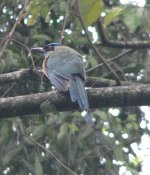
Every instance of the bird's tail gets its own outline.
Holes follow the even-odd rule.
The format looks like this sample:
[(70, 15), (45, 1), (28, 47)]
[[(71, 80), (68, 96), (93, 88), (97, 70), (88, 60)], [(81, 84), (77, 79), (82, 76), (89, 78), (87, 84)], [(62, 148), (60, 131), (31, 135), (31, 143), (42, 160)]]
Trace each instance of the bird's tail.
[(69, 83), (70, 85), (69, 90), (72, 102), (76, 102), (77, 101), (80, 107), (84, 112), (85, 110), (84, 116), (85, 120), (88, 124), (93, 125), (93, 123), (92, 119), (89, 114), (88, 112), (89, 110), (89, 105), (86, 91), (85, 90), (84, 83), (82, 79), (77, 75), (75, 75), (71, 80), (70, 78), (70, 83)]

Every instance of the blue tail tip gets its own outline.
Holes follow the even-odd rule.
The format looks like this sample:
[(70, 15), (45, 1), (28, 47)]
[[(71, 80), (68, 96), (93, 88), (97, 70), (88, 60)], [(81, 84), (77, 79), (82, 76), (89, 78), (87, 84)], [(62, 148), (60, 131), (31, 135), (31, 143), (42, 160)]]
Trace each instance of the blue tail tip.
[(87, 111), (83, 111), (81, 114), (81, 116), (85, 119), (86, 123), (90, 125), (90, 126), (94, 126), (94, 122), (92, 117), (91, 117)]
[(86, 123), (90, 125), (90, 126), (94, 126), (94, 123), (91, 116), (88, 115), (90, 114), (86, 114), (84, 118), (85, 118)]

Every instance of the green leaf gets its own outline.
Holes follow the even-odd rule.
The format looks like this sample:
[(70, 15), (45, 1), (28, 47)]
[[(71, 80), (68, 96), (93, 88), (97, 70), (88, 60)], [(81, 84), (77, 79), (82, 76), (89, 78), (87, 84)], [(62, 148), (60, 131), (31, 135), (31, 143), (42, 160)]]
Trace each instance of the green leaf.
[(22, 162), (25, 168), (30, 171), (34, 174), (34, 169), (33, 164), (29, 163), (29, 161), (27, 161), (24, 159), (23, 158)]
[(108, 26), (112, 21), (122, 14), (123, 14), (124, 10), (124, 8), (120, 7), (116, 7), (112, 8), (108, 13), (107, 11), (104, 21), (104, 26)]
[(137, 8), (134, 7), (130, 8), (132, 7), (127, 7), (129, 8), (126, 8), (124, 15), (124, 21), (129, 28), (132, 33), (135, 31), (138, 26), (142, 23), (143, 13), (144, 9), (140, 7), (139, 8), (135, 7)]
[(96, 57), (91, 56), (87, 56), (87, 62), (90, 67), (96, 66), (98, 63), (96, 59), (94, 58)]
[(36, 20), (37, 22), (38, 16), (41, 16), (45, 18), (48, 14), (48, 13), (50, 10), (52, 3), (49, 2), (51, 1), (42, 1), (36, 0), (38, 1), (33, 2), (35, 1), (31, 1), (27, 7), (27, 10), (30, 15), (31, 13), (31, 18), (28, 18), (27, 25), (31, 26), (31, 25), (35, 24)]
[(93, 128), (88, 126), (86, 126), (82, 132), (81, 131), (78, 137), (78, 141), (83, 140), (93, 133)]
[(46, 35), (42, 34), (37, 34), (33, 36), (32, 39), (34, 39), (38, 41), (41, 41), (50, 40), (50, 37)]
[(27, 21), (27, 25), (30, 26), (34, 25), (35, 24), (37, 20), (37, 16), (36, 15), (32, 15), (32, 17), (28, 18)]
[(49, 11), (49, 7), (47, 3), (46, 5), (45, 5), (40, 9), (40, 13), (42, 17), (46, 17), (46, 15), (47, 15)]
[(8, 163), (19, 153), (22, 148), (21, 146), (16, 146), (18, 147), (14, 147), (10, 152), (9, 150), (5, 156), (4, 154), (3, 160), (2, 158), (3, 164), (7, 164)]
[(85, 25), (88, 26), (95, 22), (100, 15), (103, 9), (103, 4), (102, 0), (82, 0), (80, 4), (81, 12), (81, 14), (83, 18)]
[(122, 149), (119, 145), (118, 148), (116, 145), (114, 148), (114, 157), (115, 155), (114, 159), (117, 161), (124, 161), (124, 157)]
[(0, 130), (0, 147), (2, 143), (3, 144), (8, 141), (6, 140), (9, 140), (9, 128), (11, 127), (9, 127), (7, 122), (4, 122), (2, 125), (1, 129)]
[(64, 135), (65, 137), (68, 132), (68, 124), (64, 123), (60, 128), (57, 138), (60, 139), (64, 138)]
[(58, 120), (57, 116), (52, 116), (51, 118), (50, 116), (47, 122), (47, 125), (51, 125), (57, 122)]
[(7, 138), (9, 132), (9, 128), (8, 123), (5, 122), (2, 126), (0, 130), (0, 136), (5, 137), (3, 138)]
[(149, 30), (150, 26), (150, 22), (149, 13), (149, 6), (145, 6), (144, 9), (142, 17), (142, 28), (146, 29), (144, 30)]
[(38, 156), (35, 156), (35, 166), (34, 164), (35, 168), (35, 175), (43, 175), (43, 169), (39, 159)]
[(108, 117), (106, 112), (104, 111), (96, 110), (95, 109), (94, 114), (100, 118), (102, 122), (103, 121), (108, 121)]
[(132, 162), (135, 167), (138, 167), (140, 163), (141, 165), (142, 161), (142, 157), (138, 156), (136, 157), (134, 157), (131, 162)]
[(105, 131), (105, 127), (103, 130), (102, 128), (102, 132), (99, 132), (99, 138), (100, 142), (104, 144), (106, 147), (106, 148), (111, 149), (114, 147), (114, 138), (108, 138), (110, 137), (103, 135), (105, 134), (101, 133)]
[(72, 133), (74, 133), (79, 130), (79, 129), (76, 124), (69, 124), (69, 127)]
[(32, 134), (32, 137), (37, 140), (41, 138), (43, 135), (45, 131), (46, 126), (43, 124), (38, 126), (34, 129), (34, 130)]

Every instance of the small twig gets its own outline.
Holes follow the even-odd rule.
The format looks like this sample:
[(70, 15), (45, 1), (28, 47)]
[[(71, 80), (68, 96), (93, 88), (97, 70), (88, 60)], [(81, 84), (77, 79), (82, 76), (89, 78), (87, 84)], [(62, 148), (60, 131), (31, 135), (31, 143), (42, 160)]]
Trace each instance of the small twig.
[(80, 4), (79, 0), (76, 0), (77, 11), (77, 15), (81, 24), (83, 29), (84, 29), (87, 39), (89, 42), (95, 53), (100, 60), (101, 58), (101, 60), (108, 70), (112, 72), (115, 78), (118, 85), (120, 85), (120, 79), (118, 75), (116, 73), (106, 61), (104, 57), (102, 55), (97, 49), (93, 43), (92, 42), (89, 35), (84, 23), (83, 19), (81, 15), (80, 8)]
[(56, 157), (56, 156), (51, 150), (47, 149), (42, 145), (38, 142), (32, 138), (24, 134), (23, 136), (27, 138), (35, 144), (44, 150), (52, 156), (59, 164), (72, 174), (75, 175), (77, 175), (75, 172), (68, 167), (61, 161), (57, 158), (59, 157)]
[(124, 81), (128, 81), (128, 79), (123, 75), (125, 75), (123, 69), (122, 71), (121, 67), (118, 66), (115, 62), (111, 62), (111, 63), (117, 70), (115, 72), (119, 71), (120, 72), (122, 76)]
[(29, 0), (22, 0), (24, 7), (24, 8), (27, 12), (27, 6), (29, 2)]
[[(125, 55), (126, 54), (131, 53), (129, 52), (133, 52), (136, 50), (127, 50), (121, 53), (116, 56), (112, 57), (114, 58), (108, 59), (107, 58), (107, 63), (108, 63), (117, 59)], [(103, 67), (103, 63), (101, 63), (93, 67), (86, 70), (86, 74), (87, 73), (91, 71), (101, 67), (102, 65)]]
[(18, 41), (14, 39), (12, 39), (13, 42), (18, 44), (19, 45), (23, 46), (28, 52), (29, 57), (30, 56), (32, 63), (33, 68), (36, 69), (36, 68), (33, 58), (30, 48), (28, 48), (25, 44)]
[[(129, 66), (125, 66), (121, 67), (122, 70), (129, 69), (127, 68), (132, 68), (134, 66), (132, 65), (127, 65)], [(105, 77), (108, 76), (111, 72), (108, 72), (102, 75), (104, 76), (101, 77)], [(137, 63), (140, 65), (150, 66), (150, 65), (143, 64)], [(129, 79), (128, 82), (130, 82)], [(143, 83), (146, 84), (148, 83)], [(133, 83), (133, 82), (132, 81), (132, 83)], [(138, 84), (139, 84), (139, 83), (138, 82)]]
[(5, 2), (1, 2), (0, 7), (0, 9), (3, 9)]
[(1, 98), (5, 97), (6, 94), (15, 86), (16, 82), (13, 82), (11, 86), (7, 89), (1, 97)]
[(25, 15), (28, 13), (23, 11), (22, 11), (20, 15), (16, 21), (12, 29), (9, 33), (7, 37), (6, 36), (6, 40), (1, 50), (0, 51), (0, 56), (1, 58), (3, 54), (11, 39), (14, 33), (17, 26)]
[(7, 36), (0, 38), (2, 40), (0, 44), (0, 47), (2, 47), (3, 43), (6, 41), (7, 37)]
[(67, 1), (66, 9), (64, 17), (64, 20), (62, 29), (59, 41), (59, 43), (61, 43), (63, 38), (64, 32), (66, 25), (68, 14), (70, 2), (70, 0)]

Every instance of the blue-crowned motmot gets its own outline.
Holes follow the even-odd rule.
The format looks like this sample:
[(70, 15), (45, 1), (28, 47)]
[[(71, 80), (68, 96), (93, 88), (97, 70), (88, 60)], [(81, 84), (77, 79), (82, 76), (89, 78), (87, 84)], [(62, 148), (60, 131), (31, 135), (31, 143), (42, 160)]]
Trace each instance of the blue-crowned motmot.
[(45, 57), (44, 61), (43, 62), (43, 71), (50, 81), (56, 88), (57, 89), (61, 91), (69, 91), (72, 102), (78, 102), (79, 105), (85, 115), (84, 116), (87, 123), (92, 124), (92, 119), (89, 115), (88, 110), (89, 112), (89, 105), (87, 96), (84, 85), (86, 77), (85, 72), (84, 63), (83, 63), (81, 55), (76, 51), (69, 47), (63, 45), (59, 43), (51, 43), (43, 47), (32, 48), (32, 51), (36, 51), (42, 53), (44, 53)]

